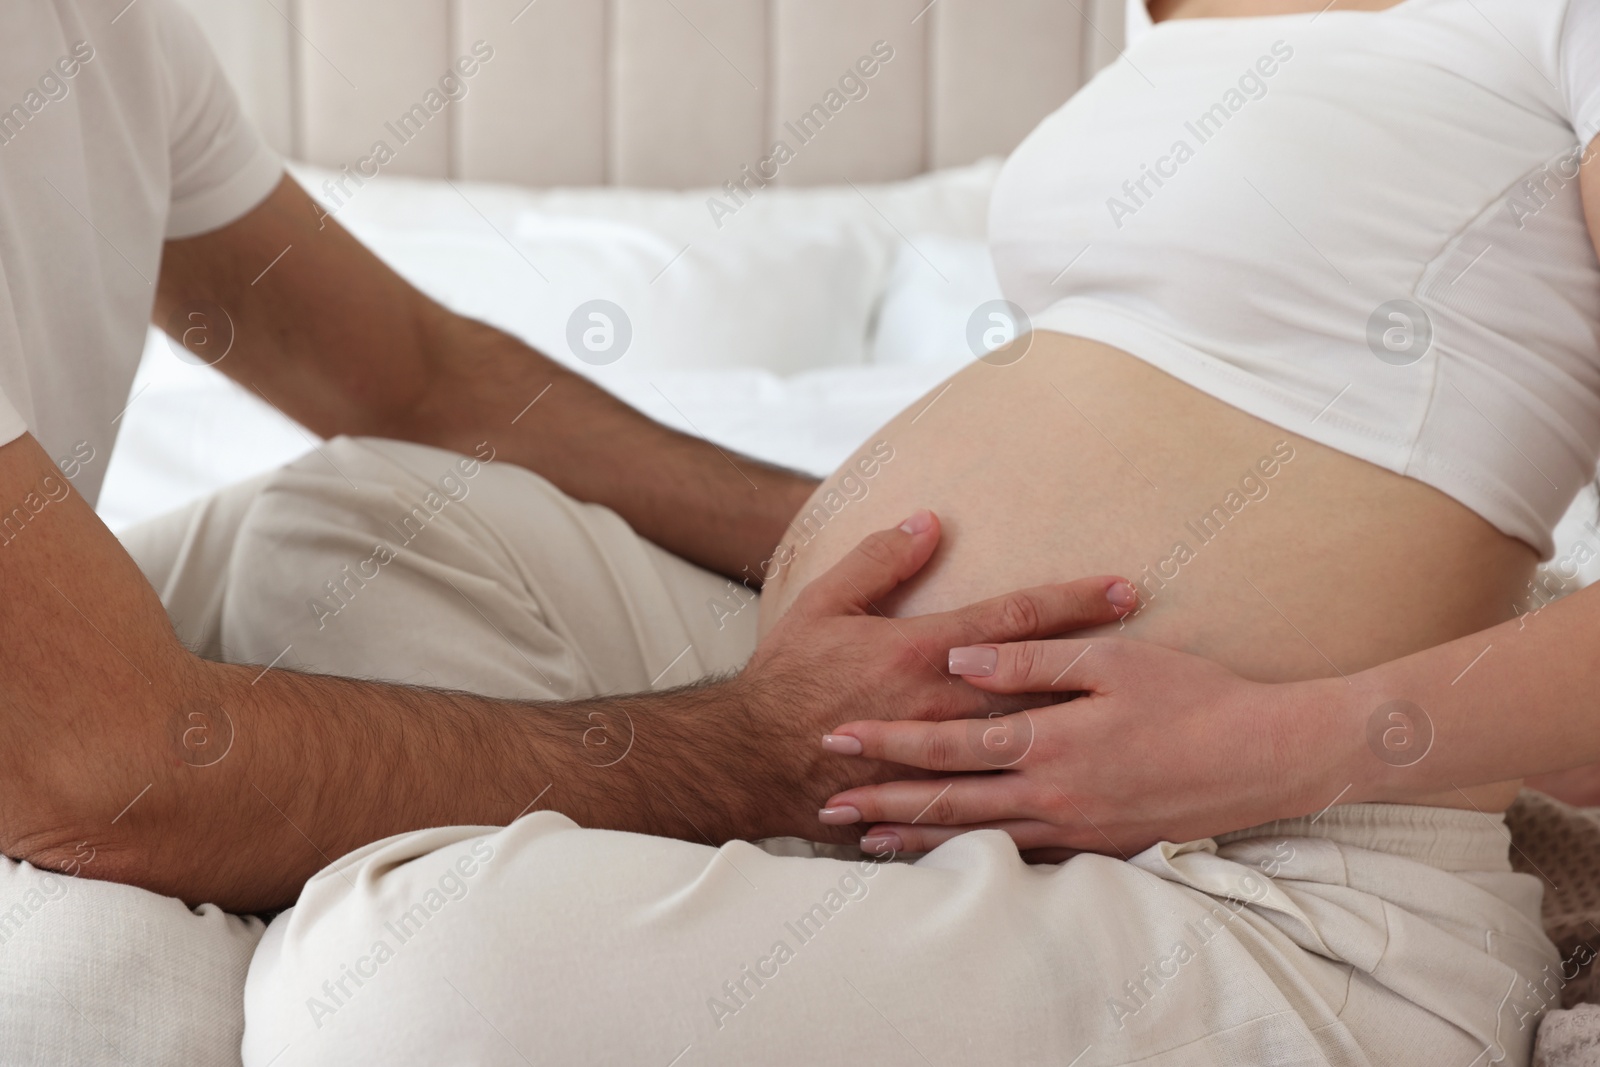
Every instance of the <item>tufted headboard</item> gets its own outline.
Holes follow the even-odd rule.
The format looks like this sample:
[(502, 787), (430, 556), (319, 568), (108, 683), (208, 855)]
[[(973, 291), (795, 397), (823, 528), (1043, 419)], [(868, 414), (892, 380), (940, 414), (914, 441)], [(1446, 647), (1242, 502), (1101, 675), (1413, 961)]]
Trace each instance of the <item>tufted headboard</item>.
[(184, 0), (204, 25), (251, 112), (281, 152), (317, 164), (423, 176), (505, 181), (535, 186), (612, 184), (645, 187), (691, 187), (745, 180), (746, 169), (785, 184), (892, 180), (1005, 152), (1117, 53), (1123, 36), (1123, 0)]

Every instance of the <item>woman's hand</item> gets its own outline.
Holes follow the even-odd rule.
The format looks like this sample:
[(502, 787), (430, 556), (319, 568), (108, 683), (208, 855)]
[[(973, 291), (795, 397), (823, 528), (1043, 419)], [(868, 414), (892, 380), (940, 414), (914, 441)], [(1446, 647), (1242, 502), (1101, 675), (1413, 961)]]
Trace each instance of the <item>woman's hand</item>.
[(954, 775), (854, 788), (833, 796), (820, 815), (826, 825), (871, 823), (862, 845), (866, 851), (925, 851), (962, 832), (982, 828), (1005, 829), (1023, 850), (1050, 850), (1040, 858), (1058, 859), (1065, 849), (1131, 855), (1160, 840), (1189, 840), (1326, 808), (1349, 783), (1332, 780), (1348, 752), (1330, 751), (1325, 737), (1355, 744), (1341, 712), (1342, 681), (1268, 684), (1247, 681), (1211, 661), (1143, 642), (1107, 637), (953, 648), (948, 669), (991, 694), (1082, 693), (1067, 702), (1002, 716), (954, 721), (857, 721), (840, 726), (822, 741), (826, 750)]
[[(729, 698), (699, 724), (707, 739), (699, 744), (716, 768), (705, 777), (712, 804), (738, 819), (714, 828), (718, 838), (805, 835), (815, 837), (814, 804), (831, 791), (904, 777), (909, 769), (867, 760), (839, 761), (817, 747), (815, 737), (847, 715), (875, 714), (886, 719), (955, 719), (1011, 712), (1029, 705), (1025, 700), (964, 685), (943, 669), (949, 647), (970, 642), (1008, 642), (1047, 637), (1114, 622), (1138, 602), (1126, 580), (1104, 575), (1020, 590), (936, 615), (884, 618), (875, 606), (924, 567), (939, 544), (941, 529), (936, 515), (920, 510), (899, 527), (874, 533), (803, 590), (760, 643), (741, 673), (725, 685)], [(856, 835), (835, 827), (826, 837), (843, 843)], [(749, 788), (748, 798), (731, 787)]]

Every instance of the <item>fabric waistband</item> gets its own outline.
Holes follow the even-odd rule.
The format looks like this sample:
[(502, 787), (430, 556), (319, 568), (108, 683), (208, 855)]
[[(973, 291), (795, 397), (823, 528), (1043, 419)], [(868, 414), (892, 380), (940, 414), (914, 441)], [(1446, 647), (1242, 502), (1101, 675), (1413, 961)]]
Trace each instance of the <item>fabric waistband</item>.
[(1244, 840), (1267, 837), (1312, 837), (1328, 839), (1349, 846), (1408, 857), (1445, 871), (1510, 871), (1509, 849), (1512, 841), (1503, 813), (1489, 813), (1431, 806), (1367, 803), (1330, 808), (1319, 815), (1280, 820), (1215, 837), (1218, 846)]

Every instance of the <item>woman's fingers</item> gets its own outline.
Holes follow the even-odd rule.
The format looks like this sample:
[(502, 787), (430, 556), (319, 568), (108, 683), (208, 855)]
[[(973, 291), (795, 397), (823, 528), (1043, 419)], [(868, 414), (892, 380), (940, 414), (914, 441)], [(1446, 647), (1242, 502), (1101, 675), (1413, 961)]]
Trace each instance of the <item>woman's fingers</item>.
[(1009, 834), (1019, 850), (1037, 850), (1024, 858), (1031, 862), (1060, 862), (1074, 854), (1074, 850), (1052, 848), (1060, 830), (1046, 823), (1032, 820), (1002, 820), (966, 826), (941, 826), (887, 823), (872, 826), (859, 843), (862, 850), (870, 855), (893, 855), (897, 853), (917, 853), (930, 851), (952, 838), (979, 829), (999, 829)]
[(979, 688), (998, 693), (1026, 693), (1098, 691), (1109, 670), (1120, 639), (1103, 637), (1091, 639), (1066, 639), (955, 647), (949, 650), (948, 670)]
[(979, 772), (1005, 769), (1019, 765), (1032, 749), (1035, 739), (1035, 719), (1031, 712), (1023, 711), (1008, 715), (996, 713), (987, 717), (928, 722), (918, 720), (853, 722), (840, 727), (822, 739), (823, 748), (837, 754), (863, 756), (870, 759), (939, 772)]
[(819, 813), (819, 821), (829, 825), (850, 825), (858, 823), (889, 823), (937, 826), (960, 826), (1039, 816), (1027, 799), (1028, 786), (1018, 777), (1006, 775), (977, 775), (946, 779), (905, 780), (851, 789), (832, 797)]

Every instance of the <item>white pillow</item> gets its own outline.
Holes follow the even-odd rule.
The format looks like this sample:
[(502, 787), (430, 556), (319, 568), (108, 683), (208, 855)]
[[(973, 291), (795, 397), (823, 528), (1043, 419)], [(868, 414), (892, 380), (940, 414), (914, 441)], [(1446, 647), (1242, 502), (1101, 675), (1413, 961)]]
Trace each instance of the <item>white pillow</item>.
[[(677, 245), (647, 229), (616, 222), (524, 213), (511, 234), (362, 227), (358, 235), (399, 273), (450, 308), (506, 329), (556, 359), (593, 375), (756, 367), (784, 375), (821, 366), (859, 365), (864, 362), (870, 315), (887, 273), (888, 252), (877, 236), (858, 226), (836, 223), (791, 230), (731, 230)], [(601, 344), (595, 352), (573, 343), (599, 324)], [(576, 313), (602, 300), (614, 307), (598, 309), (604, 321)]]
[(257, 919), (232, 916), (208, 904), (192, 911), (180, 901), (127, 886), (51, 873), (0, 856), (0, 1063), (98, 1065), (129, 1067), (238, 1067), (243, 1030), (243, 990), (250, 959), (266, 927)]
[(869, 362), (881, 365), (931, 364), (976, 357), (968, 338), (969, 323), (978, 309), (1001, 298), (1001, 289), (986, 242), (928, 233), (911, 234), (894, 262), (878, 316)]

